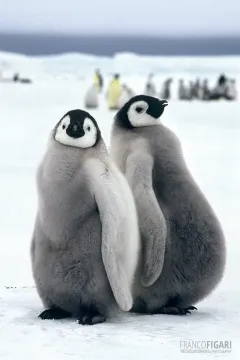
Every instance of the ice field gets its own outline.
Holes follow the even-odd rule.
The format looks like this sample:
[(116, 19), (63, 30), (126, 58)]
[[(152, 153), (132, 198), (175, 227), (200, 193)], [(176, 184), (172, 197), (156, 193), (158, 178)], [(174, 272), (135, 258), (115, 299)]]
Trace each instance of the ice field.
[[(74, 320), (52, 321), (43, 321), (37, 318), (43, 307), (34, 287), (31, 271), (29, 249), (36, 209), (35, 170), (44, 151), (49, 132), (59, 119), (69, 110), (83, 107), (83, 98), (91, 79), (93, 70), (98, 66), (103, 72), (108, 69), (108, 76), (113, 71), (123, 72), (124, 80), (138, 93), (142, 93), (148, 66), (160, 72), (164, 78), (170, 74), (175, 77), (206, 76), (215, 79), (221, 71), (225, 71), (227, 75), (234, 76), (239, 80), (240, 70), (240, 58), (218, 58), (214, 60), (203, 58), (184, 59), (174, 58), (168, 60), (147, 57), (141, 59), (132, 55), (120, 55), (112, 60), (106, 58), (98, 59), (93, 57), (73, 55), (43, 59), (31, 59), (15, 55), (0, 54), (0, 64), (6, 76), (20, 70), (21, 76), (30, 76), (34, 81), (32, 85), (22, 84), (0, 83), (0, 220), (0, 360), (20, 360), (105, 359), (148, 359), (153, 360), (197, 358), (204, 359), (223, 357), (239, 360), (240, 352), (239, 334), (240, 324), (240, 285), (239, 281), (240, 261), (240, 214), (239, 210), (240, 194), (240, 101), (203, 103), (199, 101), (187, 102), (179, 102), (174, 98), (165, 110), (162, 119), (163, 123), (176, 132), (181, 140), (187, 162), (194, 176), (215, 210), (222, 224), (227, 239), (227, 264), (224, 278), (218, 288), (205, 300), (197, 305), (198, 310), (190, 315), (179, 317), (162, 315), (146, 316), (124, 314), (105, 323), (90, 327), (78, 325)], [(180, 342), (189, 340), (213, 341), (219, 340), (232, 342), (232, 353), (185, 354), (181, 353)], [(104, 94), (101, 94), (99, 109), (91, 112), (98, 122), (105, 141), (109, 143), (110, 129), (114, 112), (108, 112)]]

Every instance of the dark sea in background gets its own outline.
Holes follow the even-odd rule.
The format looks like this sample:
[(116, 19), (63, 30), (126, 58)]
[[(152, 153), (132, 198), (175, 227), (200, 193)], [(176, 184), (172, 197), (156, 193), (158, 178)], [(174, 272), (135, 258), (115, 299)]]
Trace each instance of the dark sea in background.
[(130, 52), (147, 55), (189, 56), (198, 55), (202, 56), (207, 55), (240, 55), (240, 37), (218, 37), (178, 38), (167, 38), (127, 36), (97, 36), (92, 35), (76, 36), (52, 35), (32, 34), (2, 34), (0, 36), (0, 51), (13, 52), (29, 55), (40, 55), (59, 54), (69, 52), (75, 52), (99, 55), (111, 56), (119, 52)]

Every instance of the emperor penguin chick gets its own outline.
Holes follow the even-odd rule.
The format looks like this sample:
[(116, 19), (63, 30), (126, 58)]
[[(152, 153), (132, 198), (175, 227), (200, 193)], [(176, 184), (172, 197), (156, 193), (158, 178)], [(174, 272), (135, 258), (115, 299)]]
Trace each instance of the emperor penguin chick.
[(187, 314), (196, 307), (192, 306), (207, 296), (216, 288), (224, 273), (226, 252), (224, 235), (218, 220), (213, 210), (189, 171), (182, 152), (180, 141), (174, 133), (160, 122), (160, 118), (168, 101), (144, 95), (137, 95), (124, 105), (115, 116), (111, 137), (110, 153), (113, 158), (128, 180), (134, 196), (138, 212), (141, 233), (142, 247), (142, 257), (135, 283), (134, 294), (134, 305), (131, 311), (143, 313), (158, 314)]
[(65, 114), (51, 133), (47, 150), (37, 172), (38, 208), (32, 240), (31, 250), (32, 268), (37, 290), (46, 310), (38, 316), (43, 319), (59, 319), (69, 317), (76, 317), (81, 325), (87, 324), (91, 325), (105, 321), (107, 317), (118, 310), (118, 305), (122, 311), (129, 311), (133, 305), (132, 292), (132, 286), (138, 261), (139, 247), (140, 240), (138, 231), (137, 216), (134, 200), (128, 183), (109, 157), (97, 123), (89, 113), (82, 110), (72, 110)]

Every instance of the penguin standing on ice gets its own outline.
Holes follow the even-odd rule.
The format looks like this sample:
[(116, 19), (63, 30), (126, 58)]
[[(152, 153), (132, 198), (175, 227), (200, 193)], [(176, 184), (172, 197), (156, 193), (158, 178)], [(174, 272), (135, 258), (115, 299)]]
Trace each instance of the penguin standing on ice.
[(161, 96), (158, 96), (162, 99), (166, 99), (167, 100), (171, 99), (171, 85), (173, 80), (170, 78), (166, 80), (165, 79), (162, 90), (159, 95)]
[(189, 81), (188, 92), (187, 100), (194, 100), (194, 96), (195, 90), (194, 82), (193, 81)]
[(139, 239), (136, 209), (131, 191), (124, 177), (112, 162), (109, 157), (98, 126), (94, 118), (88, 113), (82, 110), (73, 110), (65, 114), (55, 127), (50, 137), (49, 145), (37, 172), (38, 208), (32, 240), (31, 251), (33, 274), (38, 292), (46, 309), (39, 315), (41, 319), (60, 319), (70, 317), (78, 318), (79, 323), (91, 325), (105, 321), (108, 316), (117, 310), (117, 303), (122, 311), (128, 311), (132, 306), (132, 285), (138, 260), (139, 246)]
[(122, 90), (121, 95), (118, 102), (118, 107), (119, 109), (128, 101), (134, 96), (134, 94), (131, 88), (130, 88), (125, 84), (122, 85)]
[(122, 87), (119, 78), (119, 74), (115, 74), (114, 77), (110, 83), (109, 86), (107, 93), (108, 106), (109, 110), (118, 110), (119, 108), (119, 100), (122, 93)]
[(142, 259), (139, 264), (139, 272), (136, 278), (134, 292), (134, 305), (131, 311), (140, 313), (184, 315), (195, 309), (194, 305), (211, 293), (219, 283), (224, 273), (226, 252), (224, 235), (216, 215), (190, 173), (183, 156), (180, 141), (172, 131), (162, 124), (160, 120), (167, 102), (148, 96), (140, 95), (133, 98), (121, 108), (115, 117), (111, 137), (111, 144), (110, 151), (113, 158), (128, 180), (134, 196), (138, 212), (142, 243)]
[(181, 79), (179, 80), (178, 91), (178, 99), (181, 100), (186, 100), (188, 96), (188, 89), (187, 89), (183, 79)]
[(215, 87), (214, 88), (211, 93), (210, 100), (214, 100), (227, 99), (226, 93), (227, 95), (228, 82), (228, 78), (223, 74), (221, 75), (220, 75), (217, 81), (217, 83)]
[(198, 99), (200, 99), (200, 80), (198, 77), (194, 83), (193, 88), (193, 98)]
[(234, 79), (229, 79), (228, 82), (226, 92), (226, 99), (229, 100), (233, 101), (237, 99), (237, 93), (236, 80)]
[(203, 100), (207, 100), (207, 101), (211, 99), (211, 91), (209, 87), (209, 84), (208, 79), (204, 79), (202, 86), (201, 93), (201, 99)]
[(94, 75), (94, 84), (96, 88), (99, 91), (97, 92), (101, 92), (103, 88), (103, 76), (101, 74), (100, 69), (96, 69)]
[(150, 73), (147, 80), (144, 91), (144, 94), (150, 96), (154, 96), (154, 98), (157, 94), (156, 86), (155, 85), (153, 81), (153, 75), (154, 74)]
[(84, 103), (85, 108), (88, 109), (94, 109), (98, 108), (99, 104), (98, 99), (99, 91), (94, 83), (88, 90), (85, 96)]

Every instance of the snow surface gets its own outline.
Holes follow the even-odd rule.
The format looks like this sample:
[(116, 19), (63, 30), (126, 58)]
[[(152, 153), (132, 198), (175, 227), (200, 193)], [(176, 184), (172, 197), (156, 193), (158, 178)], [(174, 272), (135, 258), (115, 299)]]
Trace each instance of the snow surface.
[[(238, 273), (240, 268), (239, 220), (240, 146), (240, 109), (239, 102), (204, 103), (196, 101), (190, 103), (171, 101), (163, 116), (163, 122), (176, 132), (181, 140), (188, 165), (216, 212), (222, 224), (227, 240), (228, 256), (225, 277), (215, 292), (198, 306), (199, 310), (186, 317), (176, 317), (160, 315), (146, 316), (123, 314), (103, 324), (90, 327), (78, 325), (74, 320), (54, 321), (43, 321), (37, 318), (43, 307), (34, 287), (31, 271), (29, 252), (30, 241), (36, 209), (35, 170), (44, 151), (49, 132), (63, 114), (72, 109), (82, 107), (85, 93), (91, 80), (88, 76), (81, 80), (84, 70), (77, 76), (65, 79), (61, 78), (61, 70), (57, 69), (60, 78), (51, 81), (43, 78), (40, 64), (48, 62), (57, 67), (63, 58), (31, 59), (15, 55), (2, 54), (1, 59), (7, 69), (13, 71), (18, 63), (25, 69), (24, 76), (36, 74), (36, 81), (32, 85), (0, 83), (0, 217), (1, 221), (0, 238), (1, 243), (0, 258), (0, 360), (70, 359), (75, 357), (79, 359), (132, 359), (135, 355), (138, 359), (177, 359), (198, 357), (202, 359), (222, 356), (233, 359), (239, 359), (240, 353), (239, 335), (240, 323), (240, 290)], [(232, 350), (231, 354), (181, 354), (180, 349), (180, 340), (232, 340)], [(91, 112), (98, 122), (104, 138), (108, 145), (113, 113), (109, 112), (102, 93), (99, 109)], [(141, 71), (125, 77), (129, 85), (138, 93), (142, 91), (145, 79), (141, 75)], [(220, 63), (228, 69), (232, 68), (236, 77), (239, 77), (239, 59), (215, 59), (220, 72)], [(203, 65), (213, 69), (213, 64), (205, 59), (194, 62), (191, 58), (188, 62), (201, 70)], [(81, 55), (83, 59), (90, 61), (91, 72), (98, 64), (96, 60)], [(179, 59), (172, 58), (171, 62), (180, 68)], [(70, 55), (65, 55), (68, 61), (70, 69)], [(119, 55), (115, 60), (123, 59), (124, 55)], [(148, 58), (149, 64), (157, 59)], [(143, 61), (136, 57), (136, 63)], [(212, 77), (216, 76), (216, 72), (212, 71)], [(128, 61), (122, 60), (126, 67)]]

